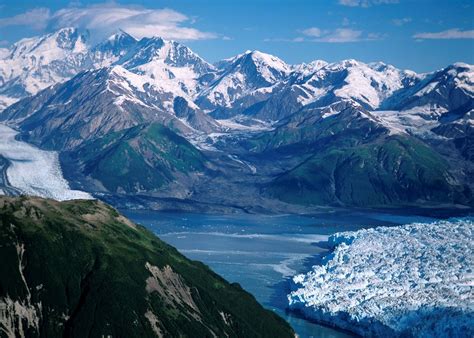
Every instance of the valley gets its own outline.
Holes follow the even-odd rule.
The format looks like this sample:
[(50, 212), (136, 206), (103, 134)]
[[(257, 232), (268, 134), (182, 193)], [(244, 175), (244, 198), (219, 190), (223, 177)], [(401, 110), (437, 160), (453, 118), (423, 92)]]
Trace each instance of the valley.
[(0, 195), (0, 227), (0, 255), (7, 263), (0, 266), (0, 337), (64, 336), (251, 337), (295, 337), (342, 338), (357, 334), (369, 336), (472, 336), (472, 219), (474, 203), (474, 65), (458, 61), (422, 74), (381, 62), (364, 62), (352, 59), (289, 64), (277, 56), (251, 49), (211, 64), (183, 43), (158, 36), (135, 36), (120, 27), (105, 37), (82, 27), (63, 27), (20, 40), (0, 50)]
[[(472, 207), (473, 199), (472, 127), (474, 102), (473, 66), (457, 62), (433, 73), (419, 74), (379, 62), (367, 64), (352, 59), (331, 63), (318, 60), (307, 64), (289, 65), (277, 57), (258, 51), (248, 51), (214, 64), (208, 63), (183, 44), (155, 37), (136, 39), (122, 30), (95, 45), (88, 42), (88, 35), (74, 28), (64, 28), (44, 37), (18, 42), (0, 63), (12, 75), (21, 67), (29, 69), (19, 77), (4, 77), (0, 93), (11, 93), (14, 87), (17, 101), (0, 112), (0, 120), (16, 128), (21, 139), (45, 150), (58, 152), (64, 176), (72, 186), (121, 206), (152, 209), (215, 212), (291, 213), (312, 212), (322, 206), (339, 207)], [(41, 56), (44, 50), (56, 50), (57, 59), (42, 58), (42, 64), (28, 64), (27, 59)], [(67, 66), (74, 60), (74, 67)]]

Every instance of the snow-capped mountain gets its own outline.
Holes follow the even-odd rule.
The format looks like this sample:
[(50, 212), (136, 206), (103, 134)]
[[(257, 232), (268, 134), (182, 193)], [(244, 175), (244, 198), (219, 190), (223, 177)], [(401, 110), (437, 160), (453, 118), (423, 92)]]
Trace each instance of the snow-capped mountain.
[(423, 77), (411, 71), (403, 71), (382, 63), (367, 64), (353, 60), (346, 60), (334, 63), (328, 63), (320, 60), (316, 60), (310, 63), (298, 65), (291, 67), (292, 71), (278, 81), (273, 83), (271, 87), (265, 87), (255, 90), (249, 95), (243, 97), (240, 101), (236, 101), (232, 107), (232, 113), (249, 115), (264, 120), (275, 121), (290, 115), (309, 104), (320, 107), (328, 105), (341, 100), (350, 99), (356, 101), (366, 108), (372, 110), (379, 108), (382, 103), (396, 92), (417, 83)]
[(187, 47), (175, 41), (167, 41), (160, 38), (144, 38), (135, 44), (134, 48), (126, 55), (116, 62), (130, 71), (140, 75), (148, 77), (150, 81), (161, 87), (178, 95), (194, 98), (203, 87), (201, 77), (207, 74), (214, 72), (214, 67), (205, 61)]
[(101, 68), (80, 73), (69, 81), (47, 88), (31, 98), (27, 98), (7, 108), (2, 114), (1, 119), (7, 120), (20, 126), (23, 130), (28, 132), (30, 140), (49, 148), (69, 149), (78, 146), (85, 140), (103, 136), (108, 133), (125, 129), (147, 122), (158, 122), (168, 125), (172, 125), (183, 134), (201, 131), (209, 131), (218, 129), (218, 125), (213, 119), (201, 112), (193, 102), (177, 96), (174, 92), (148, 81), (149, 78), (132, 73), (121, 66), (113, 66), (106, 68)]
[(250, 99), (254, 96), (259, 101), (273, 91), (273, 86), (286, 78), (291, 71), (291, 67), (277, 57), (257, 51), (248, 51), (230, 59), (219, 62), (220, 74), (218, 78), (206, 89), (201, 93), (197, 101), (204, 109), (211, 110), (218, 108), (230, 108), (236, 105), (237, 107), (248, 106), (242, 102), (238, 102), (239, 99), (245, 98)]
[[(183, 196), (183, 191), (175, 190), (186, 185), (186, 192), (207, 203), (208, 199), (222, 195), (214, 189), (224, 185), (234, 193), (223, 192), (222, 199), (237, 204), (246, 203), (240, 193), (288, 203), (316, 203), (344, 205), (373, 205), (415, 203), (471, 203), (474, 184), (469, 178), (474, 170), (473, 153), (474, 66), (458, 63), (432, 73), (420, 74), (381, 63), (367, 63), (351, 60), (330, 63), (320, 60), (298, 65), (289, 65), (277, 57), (257, 51), (249, 51), (211, 65), (183, 44), (155, 37), (138, 40), (121, 30), (94, 46), (86, 33), (69, 27), (42, 37), (22, 40), (9, 49), (0, 51), (0, 97), (7, 108), (0, 112), (0, 120), (20, 129), (22, 138), (42, 147), (68, 153), (83, 149), (76, 161), (88, 163), (97, 143), (104, 152), (114, 145), (122, 144), (121, 159), (127, 159), (128, 145), (134, 145), (139, 163), (155, 168), (149, 149), (160, 149), (160, 139), (167, 139), (173, 152), (164, 162), (181, 174), (167, 196)], [(183, 150), (211, 170), (187, 175), (182, 164)], [(129, 174), (120, 179), (130, 193), (140, 191)], [(355, 194), (353, 188), (363, 184), (364, 194)], [(211, 153), (209, 163), (198, 153), (202, 152)], [(145, 186), (156, 192), (150, 180)], [(171, 173), (163, 182), (173, 182)], [(157, 132), (157, 124), (168, 128)], [(110, 175), (100, 172), (97, 176), (104, 178)], [(247, 189), (240, 186), (245, 180)]]
[(144, 38), (137, 43), (132, 51), (124, 58), (120, 62), (125, 68), (132, 69), (147, 64), (155, 62), (160, 62), (169, 66), (178, 68), (183, 67), (188, 67), (198, 75), (202, 75), (214, 70), (214, 67), (205, 61), (191, 50), (187, 47), (175, 41), (168, 41), (158, 37), (154, 37), (152, 38)]
[(330, 63), (320, 60), (304, 64), (290, 66), (277, 57), (257, 51), (249, 51), (211, 65), (185, 46), (177, 42), (164, 40), (157, 37), (138, 40), (122, 30), (96, 45), (90, 46), (88, 33), (72, 28), (64, 28), (54, 33), (39, 37), (22, 40), (0, 54), (0, 109), (9, 105), (21, 98), (60, 82), (64, 82), (81, 71), (117, 65), (143, 78), (145, 82), (193, 102), (203, 110), (218, 118), (227, 118), (242, 114), (263, 120), (275, 122), (310, 104), (314, 106), (325, 106), (343, 99), (351, 99), (370, 110), (405, 110), (430, 105), (449, 111), (461, 106), (468, 112), (474, 93), (472, 65), (455, 64), (437, 72), (421, 74), (399, 69), (381, 62), (368, 64), (352, 60)]
[(339, 99), (351, 99), (358, 102), (368, 109), (375, 109), (379, 107), (383, 101), (389, 97), (395, 92), (405, 87), (418, 80), (417, 74), (410, 71), (402, 71), (392, 66), (381, 63), (366, 64), (355, 60), (344, 60), (344, 61), (328, 64), (317, 63), (316, 69), (311, 73), (307, 67), (297, 69), (293, 74), (290, 84), (293, 90), (300, 90), (302, 93), (299, 99), (303, 105), (319, 101), (322, 105), (333, 102)]
[[(42, 37), (21, 40), (0, 54), (0, 106), (5, 107), (26, 96), (58, 83), (66, 81), (81, 71), (97, 69), (114, 65), (114, 73), (126, 74), (127, 82), (138, 84), (132, 94), (125, 95), (116, 101), (121, 103), (135, 101), (173, 115), (176, 108), (182, 114), (190, 109), (194, 111), (204, 111), (218, 119), (236, 118), (240, 121), (247, 119), (246, 124), (259, 123), (276, 123), (302, 109), (324, 107), (343, 100), (353, 100), (370, 111), (381, 110), (378, 116), (392, 132), (423, 131), (439, 127), (442, 114), (446, 122), (458, 119), (465, 121), (464, 116), (474, 108), (474, 66), (458, 63), (433, 73), (421, 74), (406, 70), (401, 70), (381, 62), (367, 64), (354, 60), (348, 60), (332, 63), (319, 60), (304, 64), (290, 66), (277, 57), (257, 51), (249, 51), (211, 65), (187, 47), (177, 42), (164, 40), (157, 37), (138, 40), (123, 31), (119, 31), (96, 45), (90, 46), (88, 33), (72, 28), (65, 28)], [(177, 97), (181, 103), (174, 104)]]
[(113, 34), (108, 38), (95, 46), (91, 48), (90, 55), (91, 62), (91, 66), (94, 68), (106, 67), (116, 62), (128, 53), (130, 49), (134, 47), (138, 41), (133, 37), (127, 33), (121, 30), (120, 29), (117, 33)]
[(382, 104), (377, 114), (387, 125), (399, 130), (418, 135), (424, 138), (435, 138), (439, 135), (453, 139), (453, 130), (457, 130), (456, 137), (469, 137), (470, 127), (474, 122), (472, 111), (474, 110), (474, 66), (462, 63), (456, 63), (438, 71), (424, 75), (421, 80), (395, 93)]
[(205, 75), (214, 71), (214, 67), (205, 61), (185, 46), (174, 41), (166, 41), (160, 38), (144, 38), (139, 41), (124, 31), (119, 31), (97, 45), (90, 45), (88, 32), (82, 32), (74, 28), (64, 28), (56, 32), (40, 37), (35, 37), (21, 40), (9, 49), (2, 49), (0, 56), (0, 110), (24, 97), (33, 94), (52, 85), (65, 81), (82, 71), (115, 65), (121, 65), (132, 72), (154, 79), (156, 84), (170, 91), (191, 97), (195, 96), (202, 86), (200, 78)]
[(0, 60), (0, 76), (1, 80), (0, 95), (0, 109), (27, 95), (34, 94), (41, 90), (59, 82), (63, 82), (84, 68), (87, 61), (87, 35), (80, 33), (77, 29), (66, 28), (44, 36), (24, 39), (14, 44)]
[(425, 75), (422, 80), (415, 83), (407, 87), (407, 90), (398, 92), (387, 100), (383, 105), (383, 109), (404, 110), (412, 109), (416, 107), (426, 107), (436, 109), (440, 112), (454, 111), (460, 109), (466, 112), (473, 108), (474, 86), (474, 66), (463, 63), (456, 63), (441, 70)]

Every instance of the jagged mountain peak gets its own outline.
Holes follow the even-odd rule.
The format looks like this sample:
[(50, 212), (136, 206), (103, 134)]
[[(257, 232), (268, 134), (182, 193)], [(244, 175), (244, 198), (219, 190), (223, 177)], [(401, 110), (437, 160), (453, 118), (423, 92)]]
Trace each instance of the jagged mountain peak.
[(92, 49), (97, 50), (115, 50), (123, 48), (128, 48), (132, 46), (138, 42), (134, 37), (121, 29), (119, 29), (107, 38), (98, 44)]
[(474, 108), (474, 66), (463, 63), (455, 63), (438, 71), (418, 76), (419, 81), (410, 86), (403, 91), (397, 93), (388, 99), (381, 108), (395, 110), (407, 110), (416, 107), (425, 107), (421, 110), (428, 110), (437, 115), (443, 114), (450, 111), (456, 116), (460, 116)]
[(89, 32), (87, 31), (82, 32), (77, 28), (71, 27), (67, 27), (69, 28), (64, 28), (57, 31), (53, 34), (59, 47), (66, 49), (73, 49), (77, 48), (76, 46), (77, 42), (86, 43), (89, 37)]
[(234, 67), (241, 67), (243, 68), (251, 64), (255, 66), (257, 71), (263, 75), (266, 80), (270, 82), (274, 82), (289, 74), (292, 68), (279, 58), (273, 55), (269, 54), (256, 50), (247, 50), (247, 51), (229, 60), (233, 68)]
[(186, 46), (178, 42), (171, 40), (165, 40), (160, 37), (153, 37), (149, 38), (143, 38), (137, 42), (133, 50), (122, 60), (122, 64), (129, 69), (152, 63), (162, 63), (176, 67), (189, 67), (199, 74), (203, 74), (206, 72), (213, 71), (214, 67), (208, 63)]
[(474, 92), (474, 88), (471, 87), (474, 86), (474, 66), (461, 62), (457, 62), (440, 71), (446, 73), (446, 77), (451, 78), (456, 78), (467, 83), (467, 84), (471, 86), (470, 91)]
[(352, 59), (340, 61), (323, 65), (312, 73), (303, 68), (303, 70), (295, 80), (296, 85), (303, 86), (306, 92), (316, 93), (305, 98), (305, 102), (312, 102), (320, 100), (324, 105), (328, 100), (333, 101), (339, 99), (353, 99), (370, 109), (375, 109), (379, 107), (383, 101), (399, 90), (419, 80), (419, 77), (414, 72), (400, 70), (391, 65), (379, 62), (369, 64)]
[(214, 72), (215, 68), (204, 60), (190, 49), (182, 44), (175, 41), (165, 40), (159, 37), (154, 37), (150, 38), (144, 38), (135, 43), (129, 51), (115, 63), (134, 73), (147, 78), (150, 83), (152, 83), (166, 91), (178, 95), (193, 98), (201, 89), (202, 84), (199, 80), (201, 76)]
[(367, 63), (367, 66), (372, 69), (378, 71), (393, 70), (397, 69), (396, 67), (390, 64), (385, 63), (380, 61), (375, 62)]
[(431, 73), (435, 73), (445, 71), (454, 70), (452, 69), (459, 71), (474, 71), (474, 65), (463, 62), (455, 62), (451, 64), (450, 64), (445, 67)]
[(293, 73), (295, 73), (299, 76), (301, 75), (306, 76), (328, 65), (329, 63), (323, 60), (316, 59), (308, 63), (303, 63), (295, 65), (292, 67)]
[(283, 61), (275, 56), (255, 50), (247, 50), (247, 51), (232, 58), (223, 60), (217, 63), (216, 66), (219, 70), (217, 79), (211, 83), (210, 87), (201, 92), (198, 102), (203, 105), (204, 109), (212, 110), (219, 107), (231, 107), (235, 101), (247, 95), (265, 95), (269, 92), (269, 88), (286, 79), (291, 72), (291, 67)]
[(91, 65), (88, 57), (89, 49), (88, 41), (90, 33), (69, 27), (42, 36), (23, 39), (12, 45), (8, 52), (4, 53), (4, 57), (0, 59), (0, 109), (5, 107), (28, 95), (33, 94), (56, 83), (65, 81)]
[(125, 31), (119, 28), (116, 32), (110, 35), (107, 39), (109, 41), (119, 41), (124, 39), (134, 41), (138, 41), (137, 39)]
[(87, 51), (87, 41), (90, 34), (86, 31), (81, 33), (78, 29), (71, 27), (67, 27), (46, 35), (23, 39), (14, 44), (13, 43), (9, 57), (10, 59), (19, 58), (26, 58), (30, 56), (34, 56), (41, 57), (43, 63), (49, 62), (61, 58), (64, 54), (64, 52), (71, 52), (78, 53)]
[(346, 59), (332, 64), (331, 65), (331, 66), (336, 67), (350, 68), (353, 67), (359, 67), (364, 64), (363, 63), (354, 59)]
[(120, 60), (124, 56), (136, 45), (138, 41), (132, 36), (124, 31), (120, 29), (114, 33), (91, 49), (91, 55), (90, 55), (93, 64), (93, 68), (106, 67)]

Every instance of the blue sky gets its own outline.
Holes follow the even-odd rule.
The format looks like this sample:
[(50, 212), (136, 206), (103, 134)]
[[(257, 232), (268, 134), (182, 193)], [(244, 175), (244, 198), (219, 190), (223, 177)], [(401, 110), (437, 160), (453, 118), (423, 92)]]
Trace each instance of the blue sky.
[(235, 55), (249, 49), (257, 49), (278, 56), (288, 63), (308, 62), (315, 59), (334, 61), (351, 58), (366, 62), (381, 61), (420, 72), (438, 69), (457, 61), (474, 63), (474, 2), (470, 0), (433, 1), (423, 0), (258, 0), (223, 1), (205, 0), (158, 0), (105, 2), (92, 1), (0, 0), (0, 45), (5, 47), (20, 38), (42, 34), (64, 26), (74, 25), (91, 31), (93, 36), (101, 37), (120, 27), (138, 37), (156, 35), (182, 41), (207, 60), (212, 62)]

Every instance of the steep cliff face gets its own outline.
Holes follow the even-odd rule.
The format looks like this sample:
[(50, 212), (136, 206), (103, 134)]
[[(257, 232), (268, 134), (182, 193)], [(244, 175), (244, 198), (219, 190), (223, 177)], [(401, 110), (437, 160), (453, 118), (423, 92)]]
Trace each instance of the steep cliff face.
[(293, 331), (283, 320), (260, 306), (255, 299), (236, 284), (230, 284), (199, 262), (192, 262), (143, 228), (132, 223), (110, 207), (100, 202), (89, 200), (61, 202), (37, 198), (13, 198), (1, 197), (0, 202), (0, 255), (2, 259), (0, 266), (0, 337), (61, 337), (101, 337), (105, 336), (124, 337), (293, 337)]

